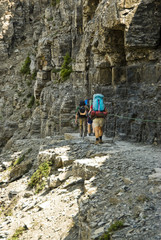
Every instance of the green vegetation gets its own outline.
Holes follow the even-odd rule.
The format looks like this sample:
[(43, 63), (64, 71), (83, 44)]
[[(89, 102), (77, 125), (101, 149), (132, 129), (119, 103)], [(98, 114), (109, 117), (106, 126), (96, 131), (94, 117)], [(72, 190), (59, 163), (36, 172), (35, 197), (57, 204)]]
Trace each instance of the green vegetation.
[(22, 235), (25, 230), (27, 230), (27, 228), (25, 227), (19, 227), (15, 232), (12, 237), (7, 240), (18, 240), (21, 235)]
[(54, 82), (55, 84), (66, 81), (69, 77), (72, 72), (72, 60), (69, 54), (70, 53), (66, 53), (66, 55), (64, 57), (64, 61), (60, 69), (58, 68), (54, 68), (52, 69), (52, 73), (56, 73), (54, 74), (60, 73), (60, 78), (58, 74), (57, 78)]
[(37, 71), (35, 69), (34, 71), (31, 75), (31, 80), (36, 80)]
[(36, 100), (35, 104), (36, 102), (36, 106), (39, 106), (40, 105), (40, 101), (38, 100)]
[(14, 198), (13, 199), (10, 204), (10, 205), (5, 208), (4, 211), (4, 215), (7, 216), (12, 216), (12, 212), (14, 208), (18, 201), (18, 198), (16, 197)]
[(115, 223), (111, 224), (111, 225), (108, 229), (108, 231), (103, 234), (99, 239), (100, 240), (111, 240), (112, 238), (113, 233), (118, 230), (123, 228), (124, 226), (124, 225), (123, 221), (116, 221)]
[(55, 6), (60, 3), (60, 0), (52, 0), (52, 6)]
[(61, 68), (60, 73), (61, 80), (64, 81), (68, 79), (72, 71), (72, 64), (71, 66), (72, 60), (69, 54), (70, 53), (65, 53), (67, 54), (64, 56), (64, 61)]
[(25, 61), (23, 65), (20, 70), (20, 71), (23, 75), (30, 74), (30, 66), (31, 60), (29, 56), (28, 56)]
[(35, 97), (32, 95), (29, 102), (27, 106), (28, 108), (32, 108), (33, 104), (34, 106), (35, 101)]
[(13, 166), (15, 166), (19, 164), (24, 160), (26, 155), (30, 153), (32, 150), (32, 148), (29, 148), (23, 155), (19, 157), (14, 161)]
[(49, 18), (47, 18), (47, 21), (53, 21), (53, 17)]
[(150, 200), (149, 197), (148, 197), (144, 194), (142, 194), (140, 195), (136, 198), (138, 202), (142, 202), (143, 203)]
[(29, 93), (27, 94), (27, 98), (29, 98), (33, 95), (30, 93)]
[(44, 189), (46, 183), (46, 179), (49, 175), (51, 170), (51, 163), (48, 161), (42, 163), (41, 164), (37, 170), (32, 176), (28, 184), (29, 187), (34, 188), (35, 188), (35, 192), (38, 193)]
[(53, 68), (52, 71), (52, 73), (57, 73), (61, 71), (61, 69), (59, 69)]
[(13, 164), (13, 166), (15, 166), (19, 164), (24, 160), (25, 156), (25, 154), (21, 155), (23, 156), (18, 157), (18, 160), (17, 158)]
[(31, 75), (30, 68), (31, 60), (29, 56), (28, 55), (25, 61), (20, 70), (20, 73), (24, 75), (25, 75), (25, 79), (28, 86), (30, 87), (32, 85), (32, 81), (37, 79), (36, 78), (37, 73), (36, 69), (34, 70), (32, 74)]

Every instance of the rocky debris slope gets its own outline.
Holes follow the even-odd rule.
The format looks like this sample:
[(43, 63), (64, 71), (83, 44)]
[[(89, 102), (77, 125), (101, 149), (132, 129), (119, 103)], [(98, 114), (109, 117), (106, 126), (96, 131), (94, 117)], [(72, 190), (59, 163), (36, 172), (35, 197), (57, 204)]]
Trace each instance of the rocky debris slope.
[[(10, 150), (5, 150), (0, 156), (0, 210), (1, 214), (0, 219), (0, 239), (4, 240), (11, 239), (17, 232), (19, 239), (27, 240), (49, 239), (60, 240), (69, 240), (73, 239), (87, 240), (98, 239), (116, 223), (121, 223), (121, 227), (116, 228), (109, 232), (113, 239), (120, 240), (126, 239), (133, 240), (161, 239), (161, 230), (160, 226), (161, 216), (160, 194), (161, 192), (161, 149), (157, 146), (144, 145), (105, 138), (103, 145), (94, 145), (94, 137), (88, 137), (83, 140), (76, 134), (65, 134), (65, 136), (58, 136), (41, 139), (30, 139), (17, 140)], [(44, 180), (44, 189), (35, 194), (35, 188), (31, 189), (28, 184), (33, 174), (41, 164), (47, 161), (51, 162), (51, 170), (49, 176), (41, 179), (41, 184)], [(17, 159), (21, 159), (18, 163), (16, 164)]]

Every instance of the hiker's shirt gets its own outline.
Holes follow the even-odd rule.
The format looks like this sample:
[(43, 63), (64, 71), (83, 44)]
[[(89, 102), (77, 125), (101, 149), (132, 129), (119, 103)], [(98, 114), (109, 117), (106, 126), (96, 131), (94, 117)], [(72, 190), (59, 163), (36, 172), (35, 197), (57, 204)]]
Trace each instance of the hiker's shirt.
[[(78, 106), (76, 110), (76, 115), (77, 113), (78, 118), (87, 118), (87, 116), (89, 108), (85, 105), (86, 106)], [(83, 113), (80, 112), (81, 107), (84, 107), (85, 108), (85, 112)]]

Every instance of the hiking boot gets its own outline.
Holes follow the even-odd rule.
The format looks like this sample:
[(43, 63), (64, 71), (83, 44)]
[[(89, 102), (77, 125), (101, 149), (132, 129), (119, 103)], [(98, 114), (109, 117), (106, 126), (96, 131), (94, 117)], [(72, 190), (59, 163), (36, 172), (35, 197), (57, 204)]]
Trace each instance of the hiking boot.
[(99, 143), (102, 144), (103, 143), (102, 139), (99, 139)]
[(96, 140), (95, 145), (98, 145), (99, 144), (99, 140)]

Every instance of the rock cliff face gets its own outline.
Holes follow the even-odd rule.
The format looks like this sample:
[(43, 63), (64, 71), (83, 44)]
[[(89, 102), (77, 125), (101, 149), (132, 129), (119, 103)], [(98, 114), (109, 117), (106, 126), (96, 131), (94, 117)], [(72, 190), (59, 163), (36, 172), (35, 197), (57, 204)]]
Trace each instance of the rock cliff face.
[[(105, 130), (106, 136), (123, 136), (133, 140), (154, 143), (161, 143), (160, 133), (161, 127), (161, 112), (160, 108), (161, 98), (161, 36), (160, 32), (161, 20), (161, 0), (77, 0), (42, 0), (38, 1), (30, 0), (21, 1), (17, 0), (12, 1), (2, 0), (0, 4), (0, 49), (1, 53), (0, 64), (0, 117), (1, 121), (0, 130), (0, 140), (1, 146), (10, 147), (15, 139), (38, 136), (43, 137), (73, 131), (73, 122), (76, 105), (83, 98), (91, 98), (94, 93), (103, 93), (109, 113)], [(60, 73), (67, 52), (72, 60), (72, 72), (68, 79), (63, 80)], [(27, 64), (27, 57), (29, 61), (29, 71), (21, 71)]]

